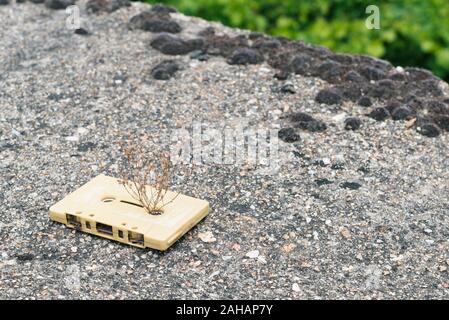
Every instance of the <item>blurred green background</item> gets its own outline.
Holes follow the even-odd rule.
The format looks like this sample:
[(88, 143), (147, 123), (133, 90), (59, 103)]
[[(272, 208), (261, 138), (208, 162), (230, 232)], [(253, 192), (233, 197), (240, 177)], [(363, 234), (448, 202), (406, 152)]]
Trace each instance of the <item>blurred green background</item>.
[[(281, 35), (293, 39), (300, 39), (312, 43), (321, 44), (339, 52), (362, 53), (382, 58), (401, 66), (416, 66), (432, 70), (439, 77), (449, 80), (449, 0), (389, 0), (377, 2), (370, 0), (251, 0), (143, 0), (150, 3), (165, 3), (173, 6), (184, 14), (201, 17), (208, 20), (219, 21), (225, 25), (258, 31), (274, 35)], [(364, 11), (368, 5), (377, 5), (380, 10), (380, 30), (370, 30), (366, 28), (365, 21), (369, 15)]]

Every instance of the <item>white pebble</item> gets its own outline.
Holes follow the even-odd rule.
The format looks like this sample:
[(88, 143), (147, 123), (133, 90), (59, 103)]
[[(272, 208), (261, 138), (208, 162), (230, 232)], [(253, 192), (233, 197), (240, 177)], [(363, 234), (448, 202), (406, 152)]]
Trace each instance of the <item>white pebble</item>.
[(75, 135), (73, 136), (69, 136), (64, 139), (67, 141), (75, 142), (79, 140), (79, 137)]
[(259, 250), (251, 250), (253, 251), (249, 251), (246, 255), (247, 257), (252, 258), (257, 258), (259, 255)]
[(296, 283), (295, 282), (292, 286), (292, 290), (295, 292), (299, 292), (300, 290), (300, 288), (298, 284)]

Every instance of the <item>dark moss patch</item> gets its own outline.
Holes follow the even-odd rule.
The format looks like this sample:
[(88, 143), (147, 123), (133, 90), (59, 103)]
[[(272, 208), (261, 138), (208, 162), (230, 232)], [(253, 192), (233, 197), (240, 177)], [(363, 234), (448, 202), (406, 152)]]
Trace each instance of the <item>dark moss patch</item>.
[(232, 65), (238, 65), (257, 64), (262, 63), (264, 59), (262, 55), (257, 51), (253, 49), (247, 48), (236, 48), (227, 60), (228, 63)]
[(362, 185), (356, 182), (345, 182), (341, 184), (340, 183), (340, 187), (345, 189), (356, 190), (360, 188), (361, 186)]
[(398, 101), (394, 100), (390, 100), (385, 106), (385, 107), (388, 111), (390, 114), (397, 108), (401, 107), (403, 105)]
[(422, 81), (419, 86), (417, 86), (415, 93), (418, 97), (438, 97), (443, 96), (443, 92), (441, 89), (439, 85), (439, 81), (436, 79), (428, 79), (423, 81)]
[(307, 122), (301, 122), (297, 123), (296, 127), (305, 130), (312, 132), (322, 132), (326, 130), (327, 128), (327, 126), (323, 121), (319, 120), (313, 120), (315, 121)]
[(150, 44), (153, 48), (165, 54), (170, 55), (184, 55), (192, 51), (196, 50), (200, 50), (204, 45), (203, 39), (184, 40), (180, 38), (166, 33), (162, 33), (153, 39)]
[(129, 7), (131, 4), (129, 0), (89, 0), (86, 4), (86, 11), (93, 13), (107, 12), (110, 13), (115, 11), (123, 7)]
[(429, 137), (435, 137), (439, 136), (441, 132), (439, 127), (436, 124), (432, 123), (428, 122), (430, 123), (425, 123), (417, 127), (417, 132), (418, 132), (423, 135)]
[(192, 52), (191, 51), (190, 58), (193, 59), (201, 61), (207, 61), (209, 59), (209, 55), (203, 50), (196, 50)]
[(413, 111), (410, 107), (406, 106), (401, 106), (394, 109), (391, 114), (393, 120), (404, 120), (409, 118), (413, 115)]
[(75, 0), (46, 0), (45, 2), (45, 6), (51, 9), (58, 10), (62, 10), (67, 8), (67, 7), (75, 4)]
[(248, 40), (246, 36), (239, 36), (231, 37), (227, 35), (222, 35), (218, 36), (213, 35), (205, 37), (206, 50), (208, 54), (222, 56), (228, 58), (232, 54), (239, 48), (248, 48), (249, 44)]
[(395, 96), (396, 95), (395, 84), (392, 80), (386, 79), (385, 79), (369, 86), (367, 90), (367, 95), (368, 95), (373, 98), (386, 100), (391, 98)]
[(84, 36), (89, 35), (89, 33), (86, 29), (82, 28), (79, 28), (75, 30), (74, 33), (78, 35), (82, 35)]
[(365, 89), (363, 85), (364, 84), (342, 84), (344, 85), (339, 85), (332, 88), (335, 92), (337, 92), (346, 100), (348, 100), (354, 102), (358, 101), (362, 96)]
[(357, 102), (357, 104), (364, 107), (368, 107), (372, 106), (373, 103), (370, 97), (364, 96), (362, 96)]
[(449, 131), (449, 115), (436, 115), (432, 117), (434, 121), (438, 126), (438, 127), (445, 131)]
[(344, 124), (345, 124), (344, 128), (347, 130), (358, 130), (361, 126), (362, 123), (360, 119), (355, 117), (349, 117), (345, 119)]
[(348, 71), (348, 67), (337, 62), (330, 60), (326, 60), (318, 65), (314, 71), (313, 70), (313, 75), (317, 76), (326, 81), (330, 83), (337, 83), (341, 82), (346, 75)]
[(327, 126), (323, 121), (315, 119), (315, 118), (305, 113), (299, 112), (298, 112), (291, 115), (290, 118), (294, 124), (295, 127), (298, 128), (312, 132), (322, 132), (326, 130)]
[(312, 59), (308, 54), (298, 54), (291, 59), (289, 66), (289, 70), (294, 73), (297, 74), (305, 75), (309, 73), (311, 71)]
[[(262, 36), (262, 37), (255, 38), (257, 39), (252, 38), (253, 41), (252, 48), (259, 50), (263, 52), (269, 52), (278, 48), (281, 46), (281, 42), (279, 40), (272, 38)], [(250, 38), (251, 40), (251, 35), (250, 34)]]
[(350, 65), (355, 63), (356, 61), (356, 57), (352, 55), (348, 54), (340, 53), (333, 53), (328, 56), (329, 57), (327, 58), (345, 65)]
[(343, 80), (346, 81), (350, 82), (361, 83), (367, 80), (363, 77), (357, 72), (353, 70), (349, 70), (344, 76)]
[(139, 29), (152, 32), (157, 32), (178, 33), (182, 31), (181, 26), (175, 21), (171, 19), (169, 13), (163, 12), (156, 12), (149, 10), (148, 11), (144, 11), (134, 16), (130, 20), (129, 25), (131, 29)]
[(290, 117), (291, 121), (296, 122), (310, 122), (315, 120), (316, 119), (312, 116), (306, 113), (302, 112), (295, 112), (297, 113), (293, 113)]
[(378, 81), (377, 84), (380, 88), (381, 87), (392, 89), (395, 89), (396, 85), (396, 83), (390, 79), (385, 79)]
[(404, 70), (408, 80), (411, 81), (421, 81), (429, 79), (435, 79), (435, 76), (429, 71), (424, 69), (412, 67), (408, 67), (404, 69)]
[(290, 143), (295, 142), (300, 140), (300, 138), (299, 134), (297, 134), (294, 128), (282, 128), (284, 129), (279, 130), (278, 135), (279, 139), (280, 139), (285, 142)]
[(316, 102), (329, 105), (338, 105), (342, 103), (343, 99), (341, 93), (334, 89), (322, 89), (317, 95), (315, 99)]
[(369, 113), (368, 116), (378, 121), (382, 121), (389, 117), (390, 115), (389, 111), (385, 108), (383, 107), (379, 107), (377, 108), (376, 108)]
[(358, 72), (364, 77), (368, 80), (378, 80), (382, 79), (386, 77), (386, 73), (382, 69), (367, 65), (363, 65), (358, 68)]
[(333, 181), (331, 181), (325, 178), (321, 178), (323, 179), (316, 179), (315, 182), (318, 186), (328, 185), (333, 183)]
[(153, 5), (152, 4), (150, 11), (158, 13), (162, 13), (166, 14), (171, 13), (176, 13), (177, 11), (176, 9), (170, 6), (169, 6), (162, 4), (157, 3)]
[(20, 262), (24, 262), (33, 260), (35, 256), (31, 253), (21, 253), (16, 255), (16, 259)]
[[(425, 105), (425, 100), (421, 99), (416, 96), (412, 94), (410, 94), (408, 95), (400, 96), (399, 99), (402, 103), (407, 105), (413, 109), (415, 110), (422, 109)], [(393, 101), (397, 101), (395, 100), (393, 99)]]
[(180, 69), (180, 67), (178, 63), (172, 60), (166, 60), (158, 64), (152, 69), (151, 74), (154, 79), (161, 80), (167, 80), (173, 77), (176, 72)]
[(449, 105), (445, 103), (442, 101), (434, 100), (432, 100), (427, 103), (426, 108), (430, 113), (437, 114), (443, 114), (449, 115)]

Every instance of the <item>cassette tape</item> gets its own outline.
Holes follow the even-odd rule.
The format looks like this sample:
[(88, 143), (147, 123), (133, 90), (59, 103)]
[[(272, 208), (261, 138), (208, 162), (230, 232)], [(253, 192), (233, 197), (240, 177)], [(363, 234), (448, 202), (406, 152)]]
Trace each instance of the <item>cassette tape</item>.
[(68, 227), (123, 243), (142, 248), (146, 247), (161, 250), (166, 250), (189, 230), (202, 220), (209, 212), (209, 202), (169, 191), (165, 194), (168, 199), (176, 198), (164, 207), (164, 212), (159, 215), (151, 215), (134, 199), (128, 193), (116, 178), (103, 175), (99, 175), (52, 206), (49, 210), (50, 219), (64, 224)]

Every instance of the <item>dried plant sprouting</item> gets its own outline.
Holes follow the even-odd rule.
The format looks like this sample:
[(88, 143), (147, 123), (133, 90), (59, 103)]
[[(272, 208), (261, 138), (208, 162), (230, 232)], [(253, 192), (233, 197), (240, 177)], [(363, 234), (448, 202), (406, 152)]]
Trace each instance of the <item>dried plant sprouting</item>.
[(126, 146), (121, 142), (121, 147), (124, 157), (124, 162), (119, 169), (119, 183), (124, 186), (128, 194), (142, 206), (149, 214), (156, 215), (162, 214), (165, 206), (174, 201), (180, 193), (170, 196), (167, 194), (171, 179), (173, 168), (171, 162), (169, 153), (163, 151), (150, 153), (141, 146), (133, 144)]

